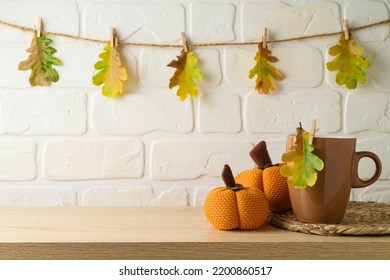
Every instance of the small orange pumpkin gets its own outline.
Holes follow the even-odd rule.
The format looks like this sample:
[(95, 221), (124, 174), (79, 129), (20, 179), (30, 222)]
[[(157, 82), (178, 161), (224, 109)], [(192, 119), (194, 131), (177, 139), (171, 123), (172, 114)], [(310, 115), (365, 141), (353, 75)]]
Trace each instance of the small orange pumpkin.
[(225, 164), (222, 174), (222, 178), (225, 184), (225, 186), (218, 187), (212, 190), (208, 195), (204, 203), (204, 212), (206, 217), (211, 224), (217, 228), (223, 230), (230, 230), (234, 229), (249, 230), (256, 229), (263, 225), (268, 218), (269, 210), (268, 202), (263, 192), (254, 188), (248, 188), (236, 183), (230, 167)]
[(273, 165), (269, 155), (265, 141), (261, 141), (251, 150), (250, 155), (251, 157), (257, 165), (254, 169), (246, 170), (238, 174), (235, 179), (237, 183), (249, 187), (256, 188), (263, 191), (268, 200), (270, 209), (272, 211), (283, 211), (291, 208), (291, 204), (289, 195), (287, 179), (279, 174), (281, 165), (277, 164)]

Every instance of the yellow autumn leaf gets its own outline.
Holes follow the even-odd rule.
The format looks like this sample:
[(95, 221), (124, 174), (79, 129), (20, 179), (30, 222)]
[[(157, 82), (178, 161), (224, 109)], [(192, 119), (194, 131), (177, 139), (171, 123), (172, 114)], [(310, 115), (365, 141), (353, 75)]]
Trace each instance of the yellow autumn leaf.
[(93, 76), (93, 84), (98, 86), (103, 84), (102, 90), (102, 94), (107, 97), (116, 98), (120, 96), (123, 91), (123, 87), (122, 83), (127, 80), (127, 76), (126, 69), (121, 66), (121, 62), (120, 55), (117, 49), (117, 47), (113, 47), (108, 43), (105, 47), (103, 52), (99, 56), (102, 60), (98, 61), (94, 66), (95, 70), (101, 70)]
[(298, 127), (297, 130), (296, 140), (295, 144), (292, 148), (292, 150), (287, 152), (282, 155), (282, 161), (287, 164), (281, 167), (280, 172), (281, 175), (287, 178), (289, 185), (298, 188), (303, 188), (310, 187), (314, 185), (317, 179), (317, 171), (321, 171), (324, 167), (324, 163), (318, 156), (313, 153), (314, 149), (313, 145), (309, 144), (310, 133), (306, 132), (302, 128)]
[(329, 48), (329, 55), (336, 57), (333, 60), (327, 63), (327, 69), (330, 71), (338, 71), (336, 78), (336, 83), (339, 85), (345, 85), (349, 89), (355, 89), (357, 86), (357, 82), (362, 83), (362, 84), (366, 82), (366, 74), (364, 70), (368, 69), (370, 66), (370, 61), (366, 58), (362, 56), (364, 49), (358, 46), (355, 41), (351, 38), (347, 40), (343, 34), (340, 38), (339, 43)]
[(170, 67), (177, 68), (170, 80), (169, 87), (171, 89), (176, 86), (178, 86), (177, 94), (180, 98), (181, 101), (183, 101), (187, 98), (188, 94), (194, 97), (198, 97), (198, 87), (195, 81), (202, 81), (202, 74), (200, 70), (196, 65), (198, 59), (195, 54), (191, 51), (186, 52), (183, 50), (176, 60), (171, 61), (168, 65)]
[(270, 51), (266, 45), (265, 49), (261, 41), (258, 45), (258, 51), (255, 56), (254, 60), (256, 61), (256, 65), (250, 70), (249, 75), (250, 80), (257, 75), (255, 88), (259, 93), (263, 94), (267, 94), (271, 91), (274, 91), (276, 87), (274, 80), (280, 81), (284, 79), (285, 77), (281, 72), (270, 64), (271, 63), (279, 62), (275, 56), (272, 56)]

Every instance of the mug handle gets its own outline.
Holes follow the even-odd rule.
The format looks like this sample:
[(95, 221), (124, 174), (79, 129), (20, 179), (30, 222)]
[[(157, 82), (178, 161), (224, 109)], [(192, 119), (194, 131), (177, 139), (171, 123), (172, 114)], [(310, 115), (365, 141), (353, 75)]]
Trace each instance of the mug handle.
[[(365, 151), (358, 151), (360, 152), (356, 152), (356, 159), (355, 157), (356, 165), (355, 169), (356, 168), (355, 172), (356, 176), (353, 184), (353, 188), (360, 188), (365, 187), (372, 184), (380, 177), (382, 169), (382, 166), (381, 161), (377, 155), (371, 152)], [(363, 157), (367, 157), (373, 160), (375, 164), (376, 170), (373, 176), (367, 180), (363, 180), (359, 178), (358, 171), (358, 166), (359, 162)]]

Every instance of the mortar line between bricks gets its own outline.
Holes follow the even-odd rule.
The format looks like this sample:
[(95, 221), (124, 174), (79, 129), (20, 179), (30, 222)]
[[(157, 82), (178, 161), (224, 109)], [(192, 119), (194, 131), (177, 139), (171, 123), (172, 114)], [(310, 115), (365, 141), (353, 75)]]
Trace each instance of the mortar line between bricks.
[[(268, 40), (267, 43), (279, 43), (304, 40), (311, 39), (333, 36), (343, 34), (343, 31), (336, 32), (311, 35), (284, 39), (272, 40)], [(259, 41), (257, 42), (231, 42), (201, 43), (194, 43), (189, 45), (192, 47), (198, 47), (221, 46), (234, 46), (253, 45), (257, 45), (263, 41)], [(125, 42), (118, 42), (122, 45), (129, 46), (154, 47), (161, 48), (182, 48), (183, 46), (181, 43), (180, 45), (174, 44), (163, 44), (147, 43)], [(46, 35), (64, 37), (72, 39), (80, 40), (97, 43), (106, 43), (109, 41), (81, 37), (68, 34), (52, 32), (41, 31), (42, 35)], [(381, 21), (358, 27), (353, 28), (349, 28), (349, 31), (352, 32), (370, 28), (377, 26), (386, 24), (390, 23), (390, 19)], [(35, 29), (22, 26), (0, 20), (0, 25), (2, 25), (21, 30), (27, 32), (35, 32)]]

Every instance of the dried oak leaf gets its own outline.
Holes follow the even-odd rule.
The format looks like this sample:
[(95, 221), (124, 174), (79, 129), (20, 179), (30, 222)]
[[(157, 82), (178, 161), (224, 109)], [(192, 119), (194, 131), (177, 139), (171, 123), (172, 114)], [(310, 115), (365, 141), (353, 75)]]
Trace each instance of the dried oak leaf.
[(357, 85), (357, 82), (362, 83), (366, 83), (366, 74), (364, 70), (368, 69), (370, 66), (370, 61), (366, 58), (362, 56), (364, 49), (358, 46), (355, 41), (351, 38), (348, 40), (346, 40), (344, 35), (342, 35), (339, 40), (339, 44), (330, 47), (329, 52), (330, 56), (336, 56), (333, 60), (327, 63), (327, 69), (330, 71), (339, 71), (336, 76), (336, 83), (339, 85), (345, 85), (349, 89), (355, 89)]
[(287, 164), (281, 167), (280, 172), (281, 175), (287, 178), (289, 185), (298, 188), (305, 188), (308, 186), (313, 186), (317, 179), (317, 171), (321, 171), (324, 167), (323, 161), (317, 156), (313, 152), (314, 149), (313, 145), (309, 144), (310, 133), (306, 132), (302, 128), (298, 127), (297, 130), (296, 141), (294, 146), (291, 151), (287, 152), (282, 155), (282, 161)]
[(123, 86), (122, 82), (127, 80), (126, 68), (122, 67), (121, 62), (120, 55), (116, 46), (112, 48), (109, 42), (104, 48), (103, 52), (98, 55), (102, 60), (98, 61), (94, 66), (95, 70), (101, 70), (93, 76), (93, 84), (98, 86), (103, 84), (102, 90), (102, 94), (107, 97), (116, 98), (122, 94), (123, 90)]
[(52, 40), (45, 36), (37, 37), (37, 33), (35, 30), (31, 44), (27, 51), (31, 53), (27, 59), (19, 63), (18, 68), (20, 70), (31, 70), (29, 81), (31, 86), (49, 86), (52, 82), (56, 82), (59, 80), (59, 76), (57, 72), (53, 67), (53, 65), (61, 65), (61, 61), (52, 55), (57, 52), (56, 49), (50, 46)]
[(178, 85), (177, 96), (179, 96), (181, 101), (185, 100), (189, 94), (193, 97), (198, 97), (198, 87), (196, 81), (202, 81), (202, 74), (200, 70), (196, 65), (198, 59), (192, 50), (187, 52), (186, 53), (183, 49), (181, 53), (177, 58), (177, 59), (170, 62), (167, 66), (170, 67), (177, 68), (170, 80), (169, 87), (171, 89)]
[(250, 70), (249, 74), (249, 78), (252, 79), (256, 75), (257, 75), (255, 88), (259, 93), (266, 94), (270, 91), (274, 91), (276, 87), (274, 80), (280, 81), (284, 79), (285, 77), (281, 72), (270, 64), (271, 63), (279, 62), (276, 57), (271, 55), (271, 51), (266, 47), (264, 48), (261, 41), (258, 45), (258, 51), (253, 59), (256, 61), (256, 65)]

